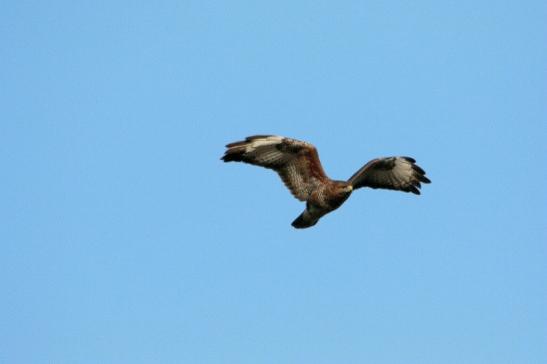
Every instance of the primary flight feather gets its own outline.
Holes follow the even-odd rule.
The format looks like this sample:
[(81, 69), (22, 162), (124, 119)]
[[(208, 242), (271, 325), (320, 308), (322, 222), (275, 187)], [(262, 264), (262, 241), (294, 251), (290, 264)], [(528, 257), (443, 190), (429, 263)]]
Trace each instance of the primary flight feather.
[(416, 164), (414, 159), (409, 157), (386, 157), (373, 159), (367, 163), (346, 181), (339, 181), (328, 178), (322, 167), (316, 148), (309, 143), (281, 136), (265, 135), (248, 136), (244, 141), (240, 141), (228, 144), (222, 160), (227, 163), (233, 161), (247, 163), (271, 169), (277, 172), (294, 197), (302, 201), (306, 201), (306, 209), (291, 223), (294, 228), (307, 228), (315, 225), (321, 217), (341, 206), (351, 194), (353, 190), (363, 187), (389, 189), (420, 194), (421, 183), (431, 183), (425, 175), (425, 171)]

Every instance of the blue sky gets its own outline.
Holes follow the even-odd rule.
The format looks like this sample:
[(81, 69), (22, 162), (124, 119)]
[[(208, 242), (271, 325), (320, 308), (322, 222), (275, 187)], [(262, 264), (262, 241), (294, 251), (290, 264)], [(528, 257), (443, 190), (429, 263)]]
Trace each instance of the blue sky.
[[(0, 6), (0, 158), (1, 170), (0, 239), (0, 363), (545, 363), (547, 359), (547, 204), (546, 183), (547, 89), (547, 4), (543, 1), (216, 1), (144, 2), (4, 1)], [(311, 229), (296, 231), (289, 224), (303, 209), (270, 170), (219, 161), (226, 143), (263, 132), (289, 136), (315, 143), (328, 175), (345, 180), (368, 160), (384, 155), (410, 155), (417, 159), (432, 180), (419, 197), (394, 191), (358, 190), (343, 206)]]

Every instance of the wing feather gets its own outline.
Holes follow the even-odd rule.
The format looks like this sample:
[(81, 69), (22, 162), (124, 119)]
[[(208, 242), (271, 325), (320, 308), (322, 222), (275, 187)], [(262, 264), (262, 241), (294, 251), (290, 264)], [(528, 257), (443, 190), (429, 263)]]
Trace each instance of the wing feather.
[(317, 185), (329, 179), (322, 168), (316, 148), (310, 143), (280, 136), (266, 135), (249, 136), (245, 140), (227, 144), (227, 149), (222, 159), (226, 162), (234, 161), (247, 163), (275, 170), (294, 197), (302, 201), (306, 200)]
[(408, 157), (388, 157), (384, 158), (379, 158), (372, 160), (366, 164), (347, 181), (353, 185), (354, 189), (365, 187), (399, 190), (416, 194), (420, 194), (421, 183), (430, 183), (430, 180), (425, 176), (425, 172), (422, 168), (415, 164), (415, 159)]

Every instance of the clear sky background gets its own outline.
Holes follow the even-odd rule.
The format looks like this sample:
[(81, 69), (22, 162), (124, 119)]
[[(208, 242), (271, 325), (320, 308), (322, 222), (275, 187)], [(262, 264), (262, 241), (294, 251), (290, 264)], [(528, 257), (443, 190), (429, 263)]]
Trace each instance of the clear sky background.
[[(0, 274), (0, 363), (376, 363), (547, 363), (547, 341), (547, 3), (543, 1), (158, 1), (7, 1), (0, 4)], [(291, 197), (273, 172), (251, 166), (219, 161), (226, 144), (252, 134), (281, 134), (315, 143), (326, 170), (333, 179), (346, 179), (372, 157), (391, 155), (413, 155), (432, 180), (420, 196), (391, 191), (359, 190), (340, 208), (311, 229), (297, 231), (289, 225), (305, 206)]]

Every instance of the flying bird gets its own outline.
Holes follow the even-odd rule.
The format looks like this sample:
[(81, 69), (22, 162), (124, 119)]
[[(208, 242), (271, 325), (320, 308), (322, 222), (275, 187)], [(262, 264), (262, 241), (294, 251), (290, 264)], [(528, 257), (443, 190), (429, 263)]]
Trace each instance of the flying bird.
[(376, 158), (368, 162), (346, 181), (333, 180), (328, 177), (323, 169), (316, 149), (312, 144), (302, 141), (281, 136), (267, 135), (248, 136), (244, 141), (239, 141), (228, 144), (224, 155), (221, 159), (225, 162), (242, 162), (271, 169), (277, 172), (286, 186), (295, 198), (306, 203), (306, 209), (291, 223), (294, 228), (307, 228), (315, 225), (321, 217), (341, 206), (348, 198), (353, 190), (363, 187), (397, 190), (416, 194), (420, 194), (421, 183), (431, 183), (425, 175), (425, 171), (416, 164), (413, 158), (401, 156), (386, 157)]

